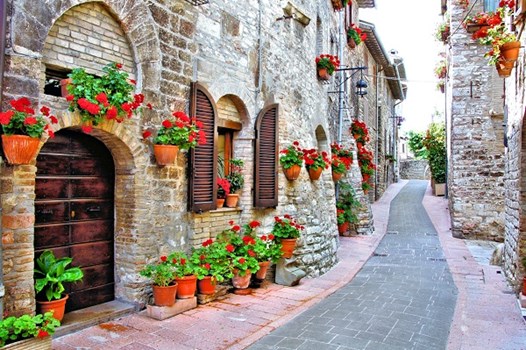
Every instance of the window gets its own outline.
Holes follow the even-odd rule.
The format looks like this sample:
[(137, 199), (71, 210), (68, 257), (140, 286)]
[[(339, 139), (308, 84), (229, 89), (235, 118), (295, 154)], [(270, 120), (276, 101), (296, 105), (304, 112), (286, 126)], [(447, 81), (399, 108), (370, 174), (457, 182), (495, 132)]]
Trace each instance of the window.
[(484, 12), (493, 12), (497, 9), (499, 0), (484, 0)]
[(72, 70), (68, 70), (54, 69), (46, 66), (45, 73), (45, 79), (44, 94), (54, 96), (58, 96), (58, 97), (62, 96), (60, 81), (63, 79), (67, 79), (69, 74)]

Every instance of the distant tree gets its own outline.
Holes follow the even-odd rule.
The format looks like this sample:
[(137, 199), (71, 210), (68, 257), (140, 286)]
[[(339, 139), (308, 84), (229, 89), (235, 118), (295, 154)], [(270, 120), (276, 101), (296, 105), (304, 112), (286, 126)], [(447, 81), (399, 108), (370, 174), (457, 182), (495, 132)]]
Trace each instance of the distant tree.
[(423, 142), (425, 137), (425, 132), (409, 131), (407, 135), (408, 137), (408, 146), (410, 150), (414, 155), (416, 159), (426, 159), (428, 152)]
[(423, 142), (428, 152), (427, 159), (431, 170), (431, 174), (436, 183), (446, 183), (447, 159), (447, 152), (445, 139), (446, 135), (445, 130), (445, 126), (443, 122), (436, 122), (430, 124)]

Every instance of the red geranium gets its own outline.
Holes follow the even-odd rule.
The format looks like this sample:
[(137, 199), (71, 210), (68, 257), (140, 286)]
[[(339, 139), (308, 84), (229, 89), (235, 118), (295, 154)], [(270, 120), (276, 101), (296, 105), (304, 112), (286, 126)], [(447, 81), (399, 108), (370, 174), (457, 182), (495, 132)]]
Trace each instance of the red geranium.
[(53, 137), (54, 133), (50, 125), (59, 122), (55, 116), (50, 115), (50, 110), (47, 106), (43, 106), (40, 110), (41, 114), (35, 114), (35, 110), (31, 107), (31, 103), (29, 99), (25, 97), (9, 101), (12, 109), (5, 112), (0, 112), (0, 122), (4, 134), (9, 135), (26, 135), (35, 138), (40, 138), (44, 132), (48, 133), (49, 137)]

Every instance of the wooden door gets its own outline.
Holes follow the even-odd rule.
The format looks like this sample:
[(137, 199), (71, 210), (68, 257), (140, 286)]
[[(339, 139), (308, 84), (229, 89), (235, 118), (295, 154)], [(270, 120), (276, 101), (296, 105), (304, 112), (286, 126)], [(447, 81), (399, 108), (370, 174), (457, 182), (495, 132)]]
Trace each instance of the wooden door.
[(65, 289), (69, 295), (67, 312), (114, 300), (114, 162), (110, 153), (103, 143), (87, 134), (65, 130), (57, 133), (55, 137), (47, 141), (37, 157), (37, 169), (35, 189), (35, 258), (39, 256), (43, 250), (48, 249), (53, 251), (57, 257), (68, 256), (73, 258), (72, 266), (80, 266), (85, 275), (82, 282), (68, 284)]

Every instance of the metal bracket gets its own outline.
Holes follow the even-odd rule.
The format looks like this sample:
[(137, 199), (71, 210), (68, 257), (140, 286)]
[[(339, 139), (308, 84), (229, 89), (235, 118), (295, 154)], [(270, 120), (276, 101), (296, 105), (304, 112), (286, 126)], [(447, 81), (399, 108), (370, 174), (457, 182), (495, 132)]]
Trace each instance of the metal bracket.
[(192, 5), (197, 6), (205, 4), (208, 4), (209, 2), (209, 0), (185, 0)]

